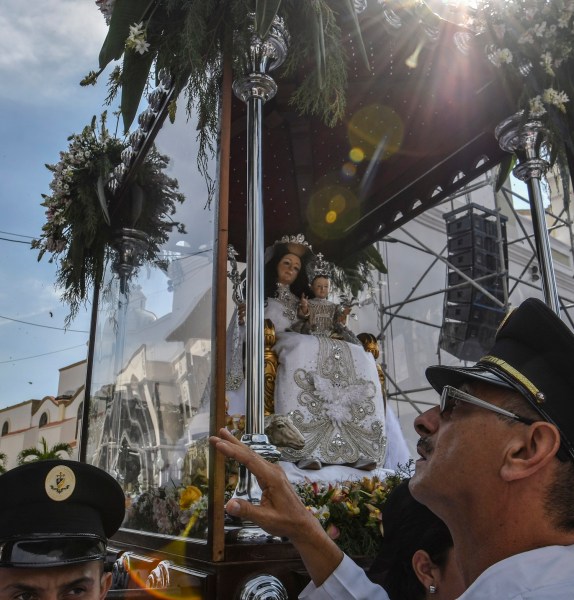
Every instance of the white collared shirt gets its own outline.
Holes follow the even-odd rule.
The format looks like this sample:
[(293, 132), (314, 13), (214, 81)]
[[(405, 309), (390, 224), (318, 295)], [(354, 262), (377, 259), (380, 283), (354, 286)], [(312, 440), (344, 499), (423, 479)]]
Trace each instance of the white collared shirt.
[[(493, 565), (480, 575), (458, 600), (574, 600), (574, 545), (572, 546), (550, 546), (515, 555)], [(346, 555), (343, 560), (327, 580), (318, 588), (311, 582), (299, 596), (300, 600), (388, 600), (388, 596), (382, 588), (369, 580), (361, 567), (356, 564)]]
[(528, 600), (572, 600), (574, 596), (574, 545), (572, 546), (550, 546), (526, 552), (512, 556), (493, 565), (483, 572), (458, 600)]

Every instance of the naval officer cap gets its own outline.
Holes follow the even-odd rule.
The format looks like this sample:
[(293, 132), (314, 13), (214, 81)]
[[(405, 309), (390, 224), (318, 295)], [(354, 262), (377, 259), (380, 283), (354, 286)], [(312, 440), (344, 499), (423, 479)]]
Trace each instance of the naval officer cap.
[(470, 380), (481, 381), (519, 392), (539, 414), (541, 419), (554, 424), (559, 430), (561, 437), (561, 447), (558, 455), (562, 460), (574, 459), (574, 335), (553, 311), (538, 299), (529, 298), (506, 316), (499, 328), (492, 349), (472, 367), (430, 366), (426, 371), (427, 379), (440, 394), (445, 385), (457, 387)]
[(0, 567), (44, 568), (104, 559), (106, 555), (106, 541), (121, 525), (125, 510), (125, 501), (122, 489), (116, 481), (104, 471), (91, 465), (69, 460), (48, 460), (29, 463), (10, 470), (0, 476)]

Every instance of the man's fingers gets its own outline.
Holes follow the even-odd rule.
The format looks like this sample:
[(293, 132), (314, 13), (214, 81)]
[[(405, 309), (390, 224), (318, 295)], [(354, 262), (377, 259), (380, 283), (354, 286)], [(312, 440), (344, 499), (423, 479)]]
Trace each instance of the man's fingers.
[(248, 448), (247, 446), (238, 440), (226, 429), (222, 428), (219, 432), (219, 437), (213, 436), (209, 438), (210, 443), (220, 452), (227, 457), (232, 458), (243, 464), (254, 474), (259, 477), (265, 469), (271, 465), (261, 457)]
[(230, 499), (227, 503), (225, 507), (227, 513), (233, 516), (240, 517), (242, 512), (241, 508), (241, 504), (243, 501), (238, 500), (234, 499)]

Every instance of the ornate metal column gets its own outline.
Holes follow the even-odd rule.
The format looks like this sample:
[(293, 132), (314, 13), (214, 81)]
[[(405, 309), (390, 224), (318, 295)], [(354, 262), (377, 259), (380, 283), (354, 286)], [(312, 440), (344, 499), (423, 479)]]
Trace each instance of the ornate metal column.
[[(273, 79), (265, 72), (281, 65), (286, 56), (288, 35), (282, 20), (276, 18), (265, 41), (253, 32), (246, 62), (247, 74), (233, 82), (234, 94), (247, 104), (247, 250), (246, 339), (246, 433), (241, 440), (269, 460), (276, 461), (280, 455), (264, 434), (264, 342), (263, 319), (264, 293), (263, 281), (264, 265), (263, 200), (262, 177), (262, 120), (264, 103), (275, 95), (277, 87)], [(235, 496), (257, 504), (261, 502), (261, 490), (256, 480), (243, 466), (240, 470)]]
[(527, 184), (529, 198), (539, 265), (541, 272), (543, 293), (547, 304), (556, 314), (560, 316), (560, 305), (555, 276), (551, 251), (550, 240), (546, 223), (540, 180), (549, 167), (549, 163), (540, 156), (540, 151), (542, 147), (548, 144), (548, 133), (543, 123), (536, 119), (524, 120), (524, 114), (520, 112), (504, 120), (497, 126), (495, 133), (501, 148), (506, 151), (516, 154), (519, 163), (512, 172), (516, 177)]
[[(135, 270), (141, 265), (142, 258), (149, 243), (145, 234), (138, 230), (126, 228), (118, 230), (114, 245), (115, 255), (112, 265), (112, 269), (119, 281), (119, 288), (114, 353), (114, 376), (117, 381), (123, 366), (125, 343), (127, 312), (129, 300), (128, 283)], [(121, 423), (121, 409), (123, 398), (122, 391), (116, 387), (114, 391), (112, 411), (112, 438), (109, 445), (108, 462), (108, 471), (117, 478), (119, 474), (117, 470), (117, 463), (120, 449)]]

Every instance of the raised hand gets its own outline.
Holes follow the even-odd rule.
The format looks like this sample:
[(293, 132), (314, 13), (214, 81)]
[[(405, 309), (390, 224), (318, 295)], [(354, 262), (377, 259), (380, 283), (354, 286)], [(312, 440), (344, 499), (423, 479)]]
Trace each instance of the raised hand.
[(208, 439), (218, 452), (245, 465), (256, 478), (263, 492), (260, 505), (254, 505), (243, 499), (230, 499), (225, 508), (230, 515), (253, 522), (272, 535), (289, 538), (299, 552), (315, 585), (321, 585), (342, 560), (343, 553), (325, 533), (317, 518), (305, 508), (280, 466), (266, 461), (233, 436), (226, 428), (219, 430), (219, 436), (213, 436)]

